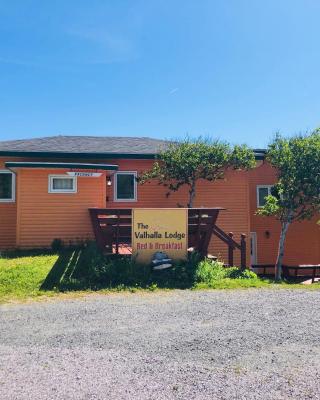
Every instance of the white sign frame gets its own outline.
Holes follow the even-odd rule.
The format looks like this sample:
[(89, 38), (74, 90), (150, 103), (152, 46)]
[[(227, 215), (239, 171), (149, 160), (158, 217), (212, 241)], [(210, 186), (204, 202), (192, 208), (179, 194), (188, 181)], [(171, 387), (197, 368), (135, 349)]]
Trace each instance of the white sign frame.
[(67, 173), (69, 176), (78, 177), (95, 178), (97, 178), (101, 177), (102, 173), (92, 172), (85, 172), (76, 171), (72, 172), (67, 172)]

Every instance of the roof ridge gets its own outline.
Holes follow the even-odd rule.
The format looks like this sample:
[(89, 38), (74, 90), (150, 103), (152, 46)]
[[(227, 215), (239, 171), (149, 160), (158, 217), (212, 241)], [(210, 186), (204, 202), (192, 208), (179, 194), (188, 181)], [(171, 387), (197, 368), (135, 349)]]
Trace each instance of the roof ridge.
[(60, 135), (45, 136), (37, 137), (30, 138), (18, 139), (0, 140), (0, 142), (24, 141), (39, 140), (43, 139), (64, 138), (91, 138), (100, 139), (98, 138), (105, 139), (109, 138), (112, 139), (139, 139), (139, 140), (143, 139), (159, 141), (168, 141), (165, 139), (163, 139), (146, 136), (113, 136), (115, 135), (111, 136), (105, 135), (107, 136), (97, 135), (62, 135), (58, 134)]

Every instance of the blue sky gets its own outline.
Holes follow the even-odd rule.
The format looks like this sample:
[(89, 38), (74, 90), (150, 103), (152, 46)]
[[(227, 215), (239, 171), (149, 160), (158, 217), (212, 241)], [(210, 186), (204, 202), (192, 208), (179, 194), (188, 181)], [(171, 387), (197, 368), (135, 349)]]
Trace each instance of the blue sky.
[(320, 2), (316, 0), (271, 0), (265, 1), (221, 0), (103, 0), (69, 1), (0, 0), (0, 140), (55, 135), (55, 134), (145, 136), (164, 138), (203, 135), (217, 137), (235, 143), (245, 142), (254, 147), (264, 147), (276, 131), (289, 134), (310, 130), (320, 125), (320, 35), (319, 30)]

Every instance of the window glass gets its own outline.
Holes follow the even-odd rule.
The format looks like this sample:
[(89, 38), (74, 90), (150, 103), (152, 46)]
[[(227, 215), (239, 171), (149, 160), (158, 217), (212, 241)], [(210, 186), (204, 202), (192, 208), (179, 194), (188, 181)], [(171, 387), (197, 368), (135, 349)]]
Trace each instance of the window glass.
[(135, 200), (135, 187), (136, 183), (135, 174), (131, 173), (118, 173), (120, 174), (116, 174), (116, 199), (119, 200)]
[(52, 186), (53, 190), (73, 190), (74, 186), (74, 180), (71, 178), (53, 178), (52, 182)]
[(49, 193), (55, 193), (53, 192), (62, 193), (76, 193), (77, 190), (76, 179), (75, 177), (59, 176), (49, 176)]
[(13, 198), (13, 174), (11, 173), (0, 172), (0, 200), (12, 200)]
[(263, 207), (264, 206), (266, 202), (265, 198), (270, 194), (270, 188), (268, 187), (261, 187), (259, 188), (258, 189), (258, 205), (259, 207)]

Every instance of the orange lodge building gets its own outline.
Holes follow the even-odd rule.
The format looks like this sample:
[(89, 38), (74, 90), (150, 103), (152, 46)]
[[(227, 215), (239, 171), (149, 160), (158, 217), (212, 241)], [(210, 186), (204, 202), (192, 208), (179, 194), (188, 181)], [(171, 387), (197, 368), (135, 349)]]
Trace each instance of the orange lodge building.
[[(183, 188), (167, 197), (167, 190), (156, 182), (139, 185), (135, 179), (140, 173), (150, 168), (160, 148), (165, 145), (165, 141), (150, 138), (112, 137), (58, 136), (36, 139), (8, 141), (0, 141), (0, 250), (38, 248), (49, 248), (54, 239), (59, 238), (67, 244), (94, 238), (88, 208), (170, 208), (180, 205), (186, 206), (187, 188)], [(255, 150), (256, 167), (249, 171), (228, 171), (224, 180), (213, 182), (198, 182), (194, 207), (220, 207), (226, 209), (218, 215), (217, 225), (226, 232), (233, 232), (236, 241), (243, 232), (247, 237), (247, 265), (274, 264), (276, 259), (280, 228), (279, 222), (272, 218), (257, 216), (256, 211), (263, 203), (272, 186), (276, 181), (276, 171), (264, 161), (264, 150)], [(285, 251), (284, 264), (291, 265), (320, 263), (320, 229), (315, 220), (293, 224), (289, 229)], [(224, 243), (213, 236), (209, 246), (209, 252), (225, 260), (228, 251)], [(239, 263), (239, 254), (235, 253), (235, 264)]]

